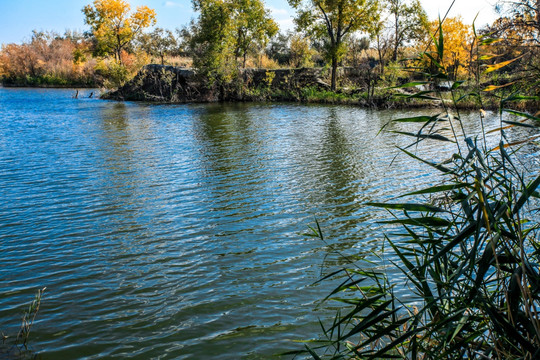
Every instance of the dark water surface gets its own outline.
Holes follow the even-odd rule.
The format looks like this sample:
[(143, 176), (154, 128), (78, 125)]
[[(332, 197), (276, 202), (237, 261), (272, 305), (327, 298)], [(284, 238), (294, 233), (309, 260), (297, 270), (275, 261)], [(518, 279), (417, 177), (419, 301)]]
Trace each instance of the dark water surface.
[[(380, 250), (381, 236), (376, 220), (385, 215), (360, 205), (367, 201), (381, 201), (434, 181), (420, 164), (400, 156), (390, 165), (403, 138), (388, 133), (376, 136), (380, 128), (392, 118), (416, 113), (377, 112), (351, 107), (286, 104), (229, 104), (155, 105), (111, 102), (85, 98), (89, 91), (82, 91), (80, 99), (71, 99), (74, 90), (0, 89), (0, 330), (15, 335), (19, 328), (22, 305), (30, 303), (37, 288), (48, 287), (30, 341), (44, 359), (152, 358), (173, 359), (258, 359), (301, 347), (293, 341), (318, 335), (318, 318), (333, 317), (334, 311), (318, 303), (336, 283), (312, 283), (345, 261), (338, 255)], [(303, 235), (318, 218), (330, 245)], [(433, 159), (450, 150), (437, 143), (417, 149), (424, 155)], [(538, 167), (538, 148), (527, 160)], [(472, 132), (480, 129), (476, 119), (466, 123)]]

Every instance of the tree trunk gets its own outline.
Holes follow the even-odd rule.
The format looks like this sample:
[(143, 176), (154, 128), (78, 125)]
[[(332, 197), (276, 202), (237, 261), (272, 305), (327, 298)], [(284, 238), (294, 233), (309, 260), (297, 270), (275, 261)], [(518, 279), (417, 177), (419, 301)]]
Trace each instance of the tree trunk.
[(393, 51), (392, 60), (394, 62), (396, 62), (398, 57), (398, 52), (400, 44), (399, 37), (399, 17), (400, 5), (401, 5), (399, 1), (397, 1), (394, 5), (393, 11), (394, 19), (394, 47)]
[(396, 25), (394, 39), (394, 46), (393, 50), (392, 59), (393, 62), (397, 62), (398, 58), (398, 53), (400, 44), (399, 41), (398, 36), (397, 19), (396, 21)]
[(164, 63), (164, 54), (163, 54), (159, 56), (161, 57), (161, 64), (163, 67)]
[(384, 66), (385, 68), (384, 60), (384, 56), (382, 53), (381, 43), (379, 34), (377, 34), (377, 48), (379, 59), (380, 70), (380, 74), (381, 76), (384, 75)]
[(338, 62), (336, 56), (333, 56), (332, 58), (332, 62), (331, 81), (331, 91), (335, 91), (336, 89), (337, 72)]
[(396, 41), (393, 52), (392, 59), (393, 62), (397, 62), (398, 56), (398, 44)]
[(115, 57), (118, 63), (121, 64), (122, 64), (121, 54), (121, 50), (122, 49), (118, 48), (115, 53)]
[(116, 55), (115, 55), (119, 64), (122, 64), (121, 53), (122, 46), (121, 43), (120, 37), (118, 33), (116, 35), (116, 41), (117, 39), (116, 46)]

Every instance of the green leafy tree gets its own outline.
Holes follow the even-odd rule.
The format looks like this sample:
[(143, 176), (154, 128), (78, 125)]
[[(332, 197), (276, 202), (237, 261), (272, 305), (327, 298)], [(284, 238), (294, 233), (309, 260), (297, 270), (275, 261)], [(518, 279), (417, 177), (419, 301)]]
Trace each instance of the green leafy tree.
[(261, 0), (193, 0), (194, 10), (199, 12), (199, 18), (191, 27), (191, 48), (194, 54), (194, 66), (211, 79), (228, 79), (232, 73), (240, 64), (245, 67), (248, 53), (253, 50), (261, 49), (265, 47), (271, 37), (277, 33), (278, 29), (277, 24), (271, 19)]
[(226, 71), (227, 59), (232, 57), (231, 48), (232, 39), (231, 34), (232, 29), (231, 18), (233, 10), (228, 2), (217, 0), (193, 0), (194, 10), (200, 13), (197, 22), (192, 25), (191, 32), (191, 42), (190, 46), (193, 50), (193, 64), (201, 73), (212, 81), (224, 76)]
[(121, 52), (130, 45), (134, 38), (146, 28), (155, 24), (155, 11), (145, 6), (141, 6), (137, 8), (136, 12), (130, 13), (131, 7), (126, 1), (120, 0), (94, 0), (93, 5), (88, 5), (84, 7), (82, 11), (85, 16), (85, 23), (90, 26), (97, 43), (98, 50), (108, 54), (113, 53), (117, 61), (121, 64)]
[(347, 35), (356, 31), (371, 32), (373, 27), (378, 19), (379, 12), (377, 11), (379, 4), (377, 0), (288, 0), (290, 5), (298, 11), (295, 21), (299, 30), (304, 30), (311, 36), (323, 39), (325, 46), (326, 57), (330, 60), (332, 69), (331, 78), (331, 89), (336, 90), (337, 68), (339, 63), (345, 54), (346, 48), (344, 41)]
[(392, 53), (392, 60), (397, 62), (400, 48), (405, 44), (412, 41), (417, 41), (424, 38), (429, 24), (427, 15), (422, 6), (419, 0), (415, 0), (408, 2), (405, 0), (387, 0), (388, 7), (388, 11), (390, 15), (391, 23), (391, 28), (393, 48)]
[(177, 46), (177, 42), (175, 36), (170, 30), (161, 28), (158, 27), (151, 32), (146, 34), (142, 34), (139, 40), (141, 44), (142, 49), (151, 55), (155, 57), (159, 57), (162, 65), (164, 65), (165, 56), (171, 53), (175, 50)]
[(305, 67), (309, 67), (313, 66), (312, 58), (316, 51), (310, 47), (310, 43), (309, 38), (302, 37), (300, 34), (296, 34), (291, 37), (290, 42), (290, 66), (296, 68)]
[(259, 0), (238, 0), (233, 4), (235, 16), (233, 23), (234, 30), (236, 34), (234, 55), (236, 59), (242, 58), (242, 68), (246, 66), (247, 55), (250, 49), (266, 46), (270, 38), (274, 36), (278, 31), (278, 26), (270, 16), (269, 12), (264, 8), (264, 4)]

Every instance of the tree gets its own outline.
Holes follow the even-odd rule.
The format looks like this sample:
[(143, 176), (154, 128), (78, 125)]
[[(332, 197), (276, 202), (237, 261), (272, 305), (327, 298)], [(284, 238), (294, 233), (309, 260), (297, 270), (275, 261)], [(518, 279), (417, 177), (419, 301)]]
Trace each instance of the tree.
[(358, 37), (352, 36), (347, 42), (348, 47), (347, 48), (347, 53), (345, 58), (345, 62), (350, 66), (357, 67), (361, 64), (361, 56), (363, 52), (369, 48), (370, 42), (369, 38), (365, 37)]
[(84, 34), (76, 30), (74, 30), (66, 29), (63, 37), (68, 40), (76, 44), (85, 42), (85, 38)]
[(335, 91), (336, 87), (337, 68), (346, 51), (346, 46), (344, 46), (344, 39), (350, 33), (357, 31), (370, 32), (378, 17), (378, 0), (288, 0), (289, 4), (299, 12), (295, 20), (299, 30), (306, 30), (310, 36), (318, 37), (324, 40), (326, 57), (330, 60), (332, 69), (331, 78), (331, 89)]
[(139, 40), (141, 44), (141, 46), (146, 52), (155, 57), (159, 57), (162, 65), (164, 65), (164, 60), (165, 56), (175, 50), (177, 46), (177, 42), (172, 31), (158, 27), (150, 33), (144, 34), (141, 35)]
[(386, 23), (386, 18), (379, 18), (379, 20), (374, 27), (373, 36), (375, 39), (376, 50), (378, 55), (378, 59), (380, 66), (380, 76), (384, 75), (386, 65), (386, 61), (391, 48), (392, 47), (391, 40), (388, 34)]
[(261, 0), (193, 0), (194, 10), (199, 12), (199, 18), (191, 27), (191, 48), (194, 53), (194, 65), (205, 75), (212, 79), (221, 78), (226, 79), (230, 72), (241, 65), (245, 68), (248, 52), (253, 51), (258, 51), (264, 48), (270, 39), (278, 30), (277, 25), (270, 17)]
[[(452, 18), (447, 18), (442, 24), (442, 29), (444, 36), (444, 56), (442, 60), (442, 65), (448, 69), (448, 74), (451, 79), (456, 79), (460, 75), (464, 75), (459, 71), (468, 69), (472, 61), (472, 50), (474, 39), (474, 35), (472, 31), (472, 27), (463, 23), (460, 16)], [(430, 23), (431, 34), (437, 34), (439, 27), (439, 20)], [(426, 38), (426, 42), (430, 44), (430, 50), (435, 52), (435, 45)]]
[[(480, 35), (483, 36), (497, 39), (496, 43), (489, 46), (489, 53), (492, 55), (486, 54), (487, 57), (491, 57), (491, 59), (486, 59), (495, 62), (508, 61), (524, 55), (529, 47), (527, 37), (523, 30), (514, 19), (507, 17), (502, 17), (497, 19), (494, 23), (487, 27), (480, 30)], [(513, 62), (504, 68), (504, 72), (530, 64), (530, 59), (522, 59), (526, 61), (519, 61)]]
[(130, 6), (125, 0), (94, 0), (93, 5), (88, 5), (82, 9), (85, 16), (85, 23), (89, 25), (96, 40), (98, 48), (105, 53), (113, 53), (117, 62), (122, 63), (121, 53), (132, 41), (144, 29), (155, 24), (155, 11), (145, 6), (141, 6), (137, 8), (136, 12), (130, 14)]
[(291, 56), (289, 44), (292, 34), (291, 32), (283, 33), (279, 32), (270, 42), (266, 50), (266, 53), (268, 57), (278, 62), (278, 64), (283, 65), (288, 64), (290, 60)]
[(190, 48), (193, 49), (193, 64), (204, 76), (208, 77), (211, 82), (224, 75), (227, 62), (226, 59), (233, 56), (230, 52), (231, 32), (231, 21), (232, 9), (229, 3), (219, 0), (193, 0), (194, 10), (199, 12), (199, 16), (197, 22), (193, 23), (191, 30), (191, 41)]
[(290, 60), (289, 62), (290, 66), (296, 68), (313, 66), (312, 58), (315, 52), (310, 46), (309, 38), (302, 37), (300, 34), (296, 34), (291, 37), (290, 42)]
[(509, 65), (504, 67), (503, 72), (509, 76), (515, 87), (520, 87), (522, 92), (531, 95), (540, 95), (540, 83), (531, 79), (538, 79), (540, 75), (540, 0), (517, 0), (512, 2), (499, 2), (497, 8), (501, 15), (491, 26), (480, 33), (491, 38), (497, 38), (497, 42), (489, 48), (491, 54), (485, 55), (491, 58), (493, 63), (501, 63), (509, 60)]
[(242, 58), (242, 67), (246, 67), (246, 59), (248, 51), (254, 47), (265, 47), (269, 39), (275, 35), (278, 31), (278, 27), (274, 20), (270, 17), (269, 11), (265, 9), (263, 3), (259, 0), (238, 0), (233, 4), (235, 17), (233, 20), (233, 26), (236, 34), (234, 55), (236, 59)]
[(536, 46), (540, 45), (540, 41), (539, 37), (540, 31), (540, 0), (517, 0), (512, 2), (500, 1), (497, 5), (497, 9), (501, 14), (505, 14), (512, 18), (512, 22), (511, 26), (521, 29), (522, 32), (527, 34), (527, 41), (536, 45)]
[(428, 24), (428, 18), (419, 0), (413, 0), (409, 3), (404, 0), (387, 0), (389, 13), (392, 20), (391, 28), (393, 44), (392, 60), (397, 62), (399, 50), (405, 43), (416, 40), (420, 40), (424, 37)]
[(197, 27), (194, 19), (192, 18), (189, 23), (185, 25), (180, 28), (176, 28), (175, 30), (177, 42), (177, 47), (176, 51), (179, 55), (183, 56), (187, 56), (193, 58), (194, 50), (192, 46), (194, 43), (193, 38), (196, 32)]

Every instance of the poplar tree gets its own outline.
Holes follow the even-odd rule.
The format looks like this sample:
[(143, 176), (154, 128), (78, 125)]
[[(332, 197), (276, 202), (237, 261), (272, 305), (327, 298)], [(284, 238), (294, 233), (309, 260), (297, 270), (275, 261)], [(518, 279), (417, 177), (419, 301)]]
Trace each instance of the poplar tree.
[(270, 38), (277, 33), (278, 27), (263, 4), (261, 0), (194, 0), (193, 4), (195, 11), (199, 12), (199, 18), (192, 27), (193, 35), (190, 48), (194, 49), (194, 66), (212, 80), (219, 78), (227, 80), (231, 71), (241, 66), (245, 68), (248, 52), (266, 47)]
[(400, 48), (408, 42), (420, 40), (424, 38), (429, 24), (428, 17), (419, 0), (414, 0), (409, 2), (405, 0), (387, 0), (388, 4), (388, 9), (390, 16), (393, 48), (392, 53), (392, 60), (397, 62)]
[(164, 65), (165, 61), (165, 56), (170, 53), (176, 48), (177, 44), (176, 38), (175, 38), (173, 33), (170, 30), (161, 28), (158, 27), (151, 32), (146, 34), (141, 34), (139, 41), (141, 44), (141, 48), (151, 55), (155, 57), (159, 57), (162, 65)]
[(337, 73), (338, 65), (345, 55), (346, 47), (344, 41), (347, 35), (356, 31), (371, 32), (378, 21), (379, 13), (378, 9), (379, 5), (378, 0), (288, 0), (289, 4), (298, 11), (297, 16), (295, 20), (298, 30), (305, 31), (311, 36), (323, 40), (325, 45), (324, 50), (328, 59), (331, 63), (331, 90), (336, 91)]

